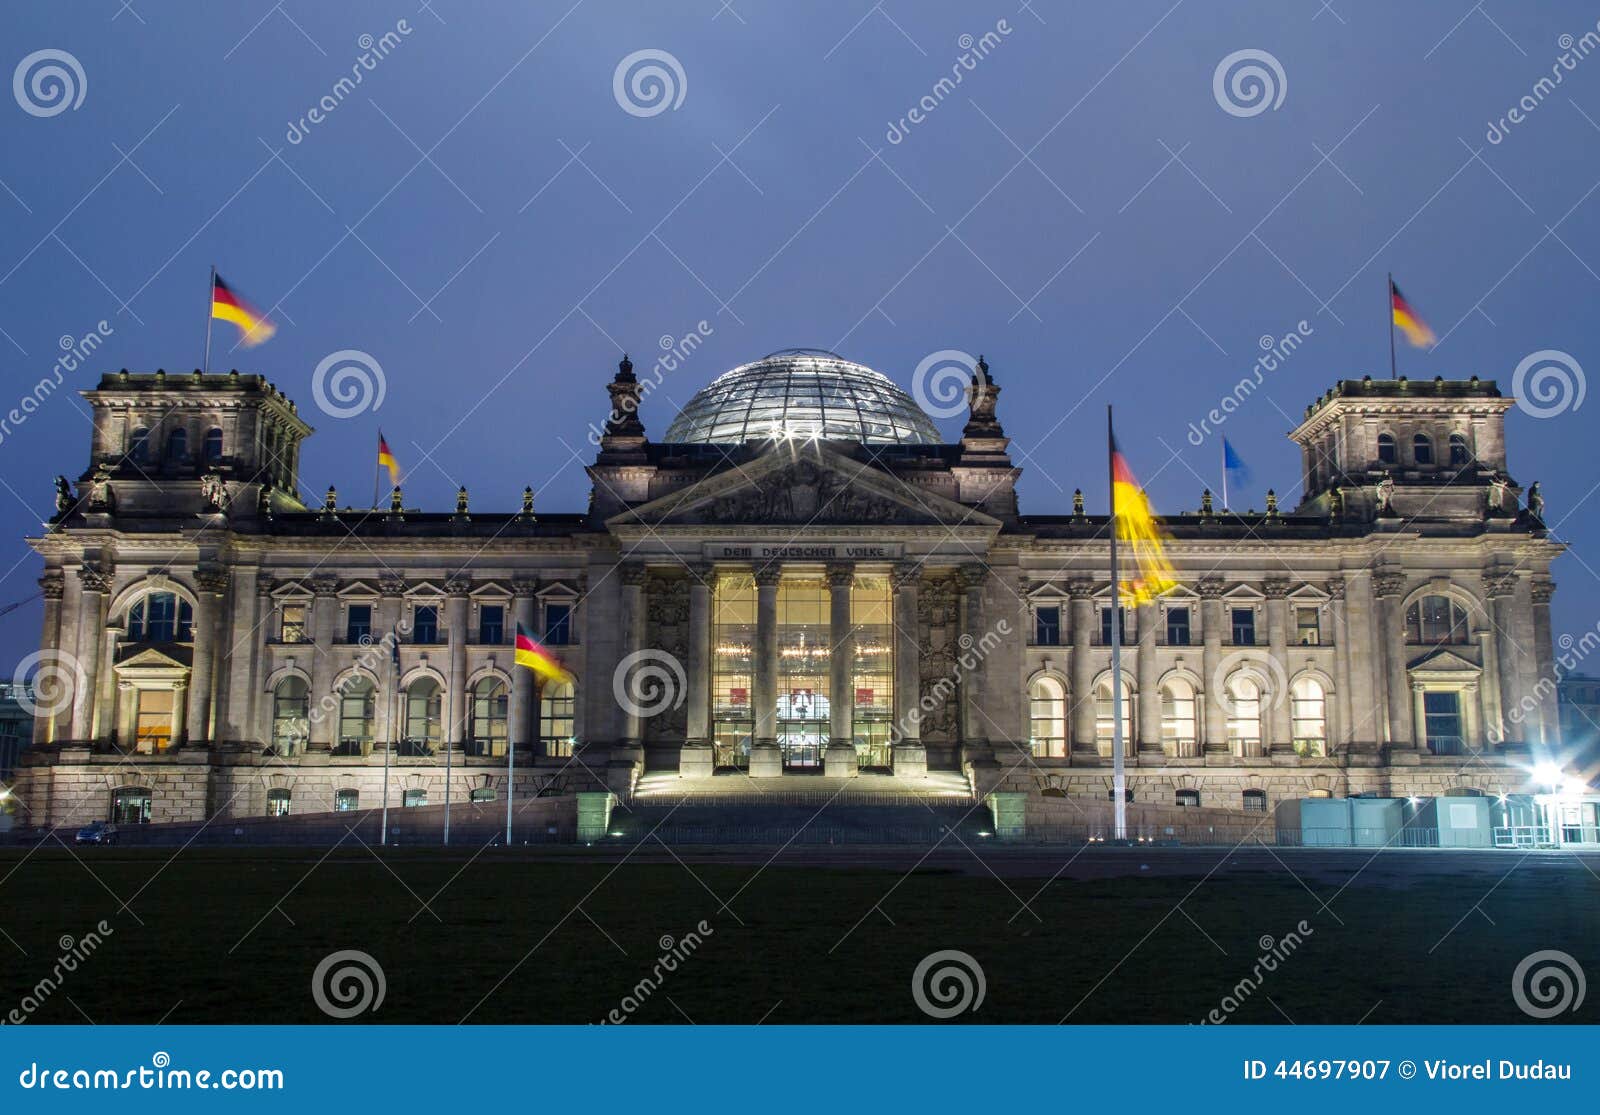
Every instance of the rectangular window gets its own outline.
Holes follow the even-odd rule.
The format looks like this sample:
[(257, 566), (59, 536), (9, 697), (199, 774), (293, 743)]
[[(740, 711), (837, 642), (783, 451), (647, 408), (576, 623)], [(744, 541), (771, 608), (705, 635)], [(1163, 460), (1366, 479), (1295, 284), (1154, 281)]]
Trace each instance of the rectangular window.
[(370, 605), (358, 605), (352, 604), (347, 607), (347, 619), (346, 642), (352, 644), (370, 641), (371, 635), (372, 609)]
[(1036, 609), (1035, 618), (1035, 645), (1044, 646), (1060, 646), (1060, 606), (1042, 606)]
[(716, 579), (713, 598), (713, 656), (712, 701), (714, 763), (719, 768), (747, 768), (754, 718), (752, 700), (756, 599), (755, 583), (749, 574), (720, 573)]
[(1167, 629), (1166, 640), (1168, 646), (1187, 646), (1191, 644), (1190, 608), (1173, 606), (1166, 610), (1166, 622)]
[(497, 605), (485, 605), (480, 608), (478, 642), (482, 644), (497, 645), (504, 643), (504, 607)]
[(403, 807), (419, 807), (428, 805), (428, 795), (426, 789), (408, 789), (403, 792)]
[(300, 643), (306, 640), (306, 606), (302, 604), (286, 604), (281, 607), (279, 641), (283, 643)]
[(491, 787), (473, 788), (468, 796), (471, 803), (487, 803), (496, 801), (497, 792), (495, 788)]
[(1232, 644), (1238, 646), (1254, 646), (1256, 642), (1255, 608), (1231, 608)]
[(1299, 645), (1313, 646), (1320, 645), (1320, 610), (1315, 607), (1297, 607), (1295, 611), (1296, 627), (1296, 640)]
[(432, 605), (419, 605), (414, 608), (413, 619), (412, 642), (422, 644), (434, 644), (439, 642), (437, 607)]
[[(1103, 606), (1100, 610), (1100, 645), (1110, 646), (1112, 641), (1112, 608)], [(1128, 646), (1128, 639), (1126, 623), (1126, 608), (1119, 607), (1115, 610), (1118, 614), (1118, 637), (1122, 646)]]
[(173, 726), (174, 691), (170, 689), (141, 689), (136, 691), (136, 733), (140, 751), (158, 753), (166, 750), (171, 742)]
[(550, 646), (571, 644), (571, 604), (546, 603), (545, 608), (545, 642)]
[(862, 769), (887, 769), (893, 764), (890, 742), (893, 726), (893, 593), (889, 578), (883, 575), (857, 574), (851, 592), (851, 624), (855, 633), (849, 698), (852, 702), (852, 722), (858, 765)]
[(1461, 753), (1463, 744), (1459, 694), (1453, 691), (1428, 691), (1423, 693), (1426, 741), (1429, 748), (1435, 755), (1456, 755)]
[(336, 792), (335, 805), (335, 812), (346, 812), (355, 811), (359, 804), (359, 791), (352, 789), (341, 789)]

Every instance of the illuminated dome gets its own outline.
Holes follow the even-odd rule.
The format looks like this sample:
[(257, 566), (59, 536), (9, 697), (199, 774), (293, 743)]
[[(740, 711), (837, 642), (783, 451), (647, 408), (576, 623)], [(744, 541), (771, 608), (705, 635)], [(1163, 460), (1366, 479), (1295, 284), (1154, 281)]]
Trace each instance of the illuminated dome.
[(907, 393), (882, 374), (829, 352), (809, 348), (778, 351), (722, 374), (693, 397), (667, 429), (665, 443), (730, 444), (777, 436), (804, 437), (906, 445), (938, 444), (942, 439), (932, 422)]

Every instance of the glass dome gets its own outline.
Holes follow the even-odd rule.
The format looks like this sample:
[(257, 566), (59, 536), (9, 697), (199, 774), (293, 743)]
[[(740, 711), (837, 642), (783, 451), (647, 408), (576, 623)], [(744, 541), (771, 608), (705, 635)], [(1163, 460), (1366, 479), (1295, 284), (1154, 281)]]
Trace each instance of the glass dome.
[(797, 349), (781, 351), (728, 371), (698, 392), (671, 424), (663, 440), (668, 443), (735, 444), (754, 439), (788, 436), (907, 445), (940, 444), (941, 438), (932, 421), (905, 391), (877, 371), (822, 350)]

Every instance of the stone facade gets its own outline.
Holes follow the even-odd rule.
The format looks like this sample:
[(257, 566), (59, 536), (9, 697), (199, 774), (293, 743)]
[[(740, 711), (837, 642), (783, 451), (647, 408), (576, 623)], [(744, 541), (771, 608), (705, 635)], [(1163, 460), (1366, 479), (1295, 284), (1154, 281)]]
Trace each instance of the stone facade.
[[(75, 483), (58, 483), (58, 515), (33, 545), (44, 561), (44, 649), (65, 664), (70, 691), (38, 716), (17, 785), (36, 823), (71, 824), (102, 817), (180, 821), (376, 806), (390, 749), (390, 803), (504, 793), (509, 757), (518, 794), (632, 786), (643, 771), (842, 774), (890, 763), (898, 775), (964, 769), (976, 787), (1105, 799), (1112, 781), (1107, 516), (1021, 514), (994, 380), (979, 363), (963, 438), (950, 444), (887, 444), (778, 433), (738, 445), (651, 443), (636, 415), (640, 387), (626, 359), (608, 386), (614, 410), (593, 465), (586, 513), (474, 512), (462, 490), (452, 513), (408, 508), (398, 488), (378, 510), (342, 507), (335, 491), (303, 500), (296, 468), (307, 427), (290, 401), (259, 376), (112, 373), (85, 395), (96, 415), (90, 461)], [(1125, 612), (1121, 654), (1130, 791), (1138, 802), (1265, 810), (1290, 796), (1522, 791), (1529, 763), (1561, 749), (1551, 667), (1550, 563), (1561, 550), (1506, 469), (1502, 396), (1491, 382), (1342, 381), (1311, 405), (1292, 436), (1302, 448), (1305, 498), (1291, 511), (1223, 512), (1211, 506), (1163, 516), (1178, 589)], [(543, 638), (574, 678), (567, 690), (512, 665), (517, 625)]]

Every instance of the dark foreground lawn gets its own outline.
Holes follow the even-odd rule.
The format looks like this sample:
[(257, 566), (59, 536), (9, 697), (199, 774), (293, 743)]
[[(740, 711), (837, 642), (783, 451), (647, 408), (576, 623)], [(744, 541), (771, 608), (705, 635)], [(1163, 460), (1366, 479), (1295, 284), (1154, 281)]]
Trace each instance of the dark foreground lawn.
[[(629, 1021), (647, 1023), (927, 1022), (912, 995), (913, 970), (932, 951), (958, 948), (972, 955), (985, 973), (986, 996), (970, 1022), (1199, 1022), (1231, 996), (1242, 999), (1229, 1020), (1266, 1023), (1526, 1022), (1511, 994), (1512, 969), (1531, 951), (1561, 948), (1600, 976), (1600, 879), (1576, 859), (1526, 865), (1504, 856), (1504, 870), (1444, 876), (1421, 869), (1401, 883), (1372, 870), (1341, 890), (1338, 878), (1301, 880), (1274, 864), (1202, 878), (1207, 869), (1081, 880), (992, 875), (969, 861), (961, 872), (693, 863), (613, 864), (491, 850), (470, 861), (468, 852), (393, 851), (382, 862), (366, 850), (271, 849), (83, 849), (81, 859), (59, 849), (0, 853), (0, 1016), (41, 997), (34, 1023), (327, 1022), (312, 997), (312, 972), (329, 953), (355, 948), (372, 955), (385, 972), (386, 998), (364, 1022), (588, 1023), (641, 998)], [(39, 996), (69, 937), (79, 941), (104, 918), (113, 931), (94, 955)], [(693, 955), (648, 988), (669, 936), (678, 943), (703, 920), (713, 929)], [(1303, 920), (1312, 930), (1275, 971), (1257, 967)], [(1593, 996), (1567, 1022), (1600, 1019)]]

